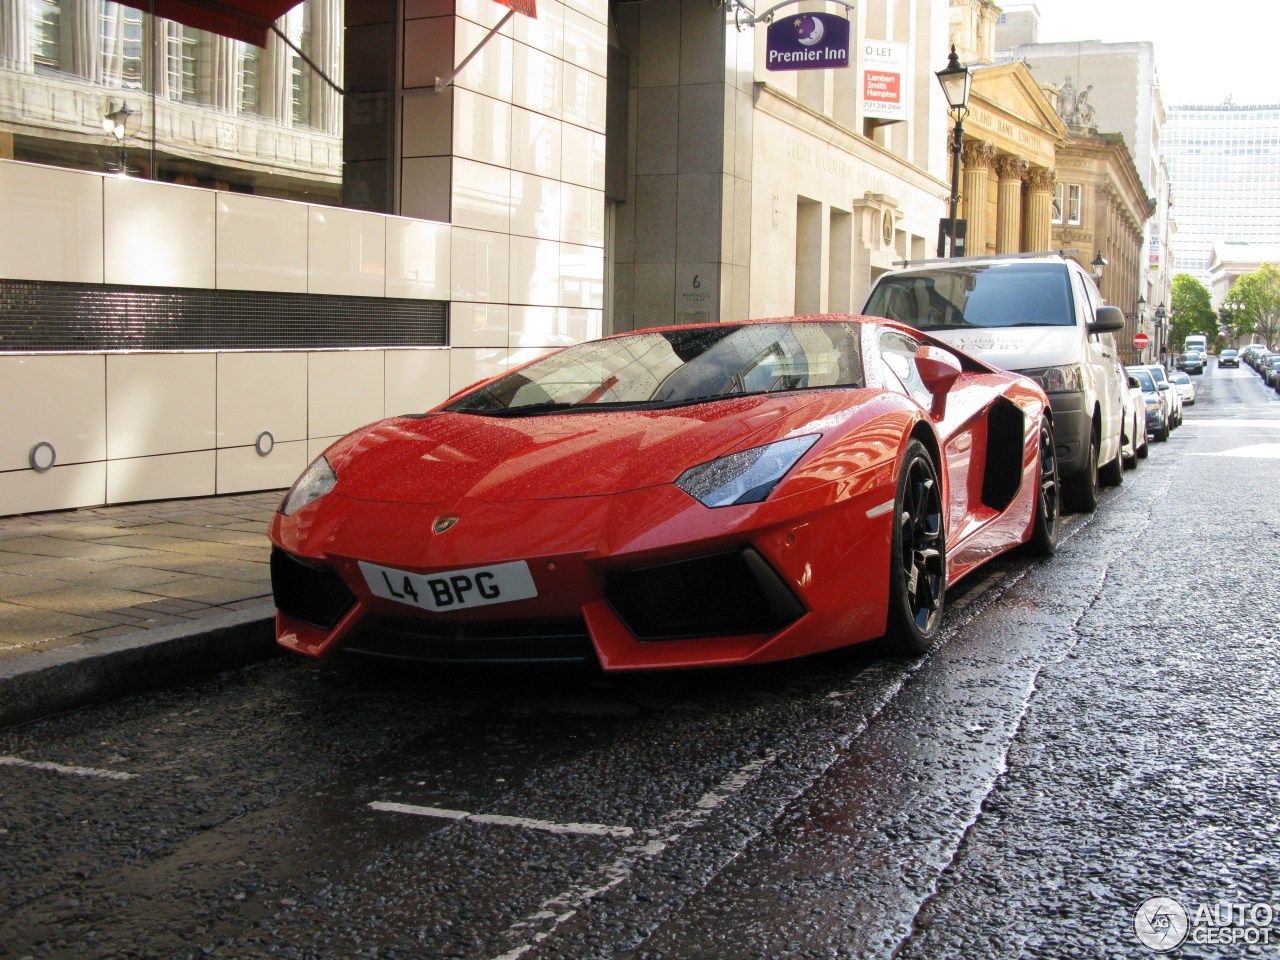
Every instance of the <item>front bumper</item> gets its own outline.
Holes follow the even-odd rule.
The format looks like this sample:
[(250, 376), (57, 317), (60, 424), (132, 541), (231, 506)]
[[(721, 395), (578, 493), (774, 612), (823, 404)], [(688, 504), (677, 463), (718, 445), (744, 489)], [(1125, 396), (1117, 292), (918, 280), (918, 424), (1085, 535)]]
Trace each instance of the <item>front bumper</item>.
[(1089, 462), (1089, 447), (1092, 431), (1092, 415), (1085, 408), (1085, 394), (1080, 392), (1050, 394), (1049, 398), (1054, 417), (1057, 456), (1059, 472), (1064, 477), (1072, 476), (1086, 470)]
[[(342, 649), (404, 659), (462, 662), (595, 661), (605, 670), (640, 670), (763, 662), (808, 654), (882, 636), (886, 622), (891, 511), (876, 510), (894, 497), (891, 471), (878, 471), (860, 487), (834, 484), (775, 502), (709, 510), (673, 487), (606, 498), (497, 504), (466, 503), (451, 509), (464, 519), (442, 536), (429, 532), (438, 509), (408, 504), (357, 504), (331, 495), (293, 518), (276, 517), (272, 529), (278, 643), (296, 652), (319, 658)], [(374, 592), (361, 571), (360, 560), (422, 576), (447, 578), (461, 570), (522, 560), (537, 585), (536, 597), (439, 613)]]

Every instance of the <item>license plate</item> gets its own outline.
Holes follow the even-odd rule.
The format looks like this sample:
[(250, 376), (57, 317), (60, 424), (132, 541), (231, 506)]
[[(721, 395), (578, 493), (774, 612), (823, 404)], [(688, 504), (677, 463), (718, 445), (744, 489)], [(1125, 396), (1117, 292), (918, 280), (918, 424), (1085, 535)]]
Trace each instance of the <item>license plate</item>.
[(359, 566), (369, 588), (376, 596), (430, 611), (444, 612), (537, 597), (537, 592), (526, 562), (517, 561), (489, 566), (454, 570), (422, 575), (360, 561)]

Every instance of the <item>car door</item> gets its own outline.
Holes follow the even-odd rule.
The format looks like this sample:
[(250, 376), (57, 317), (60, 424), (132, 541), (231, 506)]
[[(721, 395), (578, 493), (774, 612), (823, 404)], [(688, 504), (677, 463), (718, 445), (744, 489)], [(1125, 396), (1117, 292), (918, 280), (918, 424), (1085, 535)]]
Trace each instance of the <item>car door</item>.
[(1117, 350), (1113, 333), (1087, 333), (1087, 324), (1093, 321), (1102, 302), (1101, 296), (1093, 282), (1079, 267), (1071, 270), (1078, 314), (1077, 319), (1085, 333), (1085, 355), (1081, 360), (1088, 368), (1088, 377), (1094, 388), (1099, 409), (1102, 432), (1100, 439), (1099, 464), (1109, 463), (1120, 455), (1121, 435), (1123, 414)]

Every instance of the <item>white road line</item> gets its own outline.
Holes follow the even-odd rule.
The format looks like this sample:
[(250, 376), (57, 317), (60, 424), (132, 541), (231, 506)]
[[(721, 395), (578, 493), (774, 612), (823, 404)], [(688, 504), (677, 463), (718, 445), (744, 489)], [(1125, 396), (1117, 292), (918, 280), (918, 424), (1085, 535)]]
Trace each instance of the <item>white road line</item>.
[(776, 754), (770, 753), (764, 757), (750, 762), (723, 780), (699, 799), (692, 809), (677, 810), (664, 817), (662, 828), (644, 831), (650, 839), (627, 848), (624, 854), (598, 871), (596, 881), (587, 880), (544, 902), (537, 912), (509, 928), (509, 932), (518, 931), (527, 937), (524, 943), (500, 955), (494, 960), (516, 960), (552, 935), (558, 928), (573, 917), (584, 903), (629, 880), (639, 862), (659, 855), (691, 828), (698, 826), (712, 811), (756, 779), (762, 771), (776, 761)]
[(562, 834), (627, 838), (635, 833), (631, 827), (584, 823), (563, 823), (520, 817), (491, 814), (475, 814), (464, 811), (391, 802), (374, 801), (367, 805), (374, 810), (492, 825), (509, 826), (557, 834)]
[(137, 774), (93, 768), (59, 764), (50, 762), (32, 761), (12, 756), (0, 755), (0, 765), (14, 766), (85, 777), (114, 780), (129, 780), (137, 778)]
[(1232, 448), (1227, 450), (1210, 452), (1196, 451), (1190, 451), (1190, 455), (1199, 456), (1232, 457), (1262, 459), (1280, 459), (1280, 443), (1264, 443)]

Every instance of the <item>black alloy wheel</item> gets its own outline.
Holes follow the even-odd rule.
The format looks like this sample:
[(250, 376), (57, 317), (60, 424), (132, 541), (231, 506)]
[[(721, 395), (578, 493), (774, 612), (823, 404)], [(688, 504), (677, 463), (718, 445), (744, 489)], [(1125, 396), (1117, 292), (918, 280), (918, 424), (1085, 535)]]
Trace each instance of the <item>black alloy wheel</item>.
[(926, 653), (936, 642), (943, 614), (946, 579), (946, 554), (941, 493), (935, 466), (925, 446), (914, 438), (908, 443), (898, 480), (894, 511), (895, 525), (891, 545), (889, 613), (887, 635), (901, 653), (916, 655)]
[(1055, 438), (1051, 422), (1046, 419), (1041, 422), (1039, 441), (1039, 479), (1035, 514), (1031, 536), (1026, 545), (1027, 550), (1031, 555), (1044, 557), (1051, 556), (1056, 550), (1059, 534), (1061, 510), (1061, 490), (1056, 461)]

